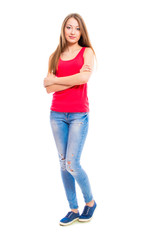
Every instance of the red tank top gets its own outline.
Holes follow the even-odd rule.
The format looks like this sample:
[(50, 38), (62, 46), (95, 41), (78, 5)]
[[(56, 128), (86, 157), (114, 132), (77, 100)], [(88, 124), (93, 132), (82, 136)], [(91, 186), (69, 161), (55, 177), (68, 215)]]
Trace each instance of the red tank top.
[[(64, 112), (89, 112), (89, 103), (87, 93), (87, 83), (83, 84), (74, 86), (65, 90), (59, 91), (54, 93), (53, 95), (52, 104), (50, 109), (53, 111)], [(59, 59), (58, 68), (56, 72), (56, 76), (59, 77), (63, 77), (73, 75), (79, 73), (84, 63), (84, 59), (83, 56), (85, 48), (86, 47), (82, 47), (82, 48), (74, 59), (63, 61), (61, 58)]]

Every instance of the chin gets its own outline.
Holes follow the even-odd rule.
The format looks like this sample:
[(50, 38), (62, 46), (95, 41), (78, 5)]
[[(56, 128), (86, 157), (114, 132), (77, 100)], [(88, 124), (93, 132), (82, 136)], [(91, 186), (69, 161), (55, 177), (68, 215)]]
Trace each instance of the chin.
[(70, 39), (66, 41), (69, 43), (73, 43), (71, 44), (76, 43), (79, 41), (75, 40), (77, 41), (73, 40)]

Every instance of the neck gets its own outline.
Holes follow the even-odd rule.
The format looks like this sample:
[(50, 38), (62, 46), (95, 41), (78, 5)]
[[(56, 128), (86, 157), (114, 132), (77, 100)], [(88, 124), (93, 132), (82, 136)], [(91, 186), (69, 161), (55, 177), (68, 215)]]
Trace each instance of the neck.
[(81, 46), (77, 43), (73, 43), (75, 44), (69, 44), (66, 46), (66, 50), (69, 52), (73, 52), (79, 49), (80, 47)]

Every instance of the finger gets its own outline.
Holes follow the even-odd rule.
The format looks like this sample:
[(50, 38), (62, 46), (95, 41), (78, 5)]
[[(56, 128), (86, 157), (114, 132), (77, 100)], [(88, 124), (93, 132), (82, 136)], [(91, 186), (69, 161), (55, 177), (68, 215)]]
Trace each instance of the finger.
[(82, 66), (91, 66), (89, 64), (85, 64)]
[(92, 70), (92, 68), (91, 67), (87, 67), (84, 69), (88, 70)]
[(91, 68), (91, 66), (87, 65), (83, 67), (87, 68)]
[(82, 70), (91, 70), (93, 68), (89, 67), (83, 67)]

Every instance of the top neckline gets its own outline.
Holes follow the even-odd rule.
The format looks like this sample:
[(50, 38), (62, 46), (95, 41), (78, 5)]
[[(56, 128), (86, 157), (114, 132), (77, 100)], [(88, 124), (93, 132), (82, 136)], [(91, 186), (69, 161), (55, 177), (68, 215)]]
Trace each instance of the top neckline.
[(75, 57), (72, 59), (66, 60), (62, 60), (60, 56), (60, 59), (61, 61), (66, 62), (71, 61), (78, 57), (78, 56), (84, 47), (82, 47)]

